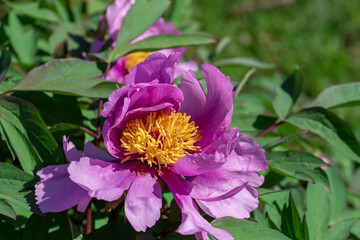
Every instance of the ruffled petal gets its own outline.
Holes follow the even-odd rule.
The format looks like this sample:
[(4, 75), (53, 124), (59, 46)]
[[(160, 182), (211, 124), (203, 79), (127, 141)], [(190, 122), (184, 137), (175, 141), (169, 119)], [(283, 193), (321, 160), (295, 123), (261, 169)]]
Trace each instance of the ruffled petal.
[(228, 217), (240, 218), (241, 219), (250, 217), (250, 212), (254, 211), (258, 206), (259, 201), (258, 200), (258, 195), (256, 190), (250, 186), (246, 185), (240, 192), (229, 198), (226, 198), (222, 200), (212, 201), (207, 201), (197, 200), (197, 202), (202, 209), (209, 215), (215, 218)]
[(183, 75), (184, 74), (189, 71), (194, 72), (198, 71), (199, 69), (198, 64), (194, 61), (189, 61), (185, 62), (181, 62), (177, 65), (175, 74), (175, 78), (176, 78)]
[(125, 214), (127, 218), (136, 231), (146, 231), (146, 227), (152, 227), (160, 217), (160, 210), (162, 206), (162, 196), (160, 184), (156, 178), (149, 173), (148, 174), (136, 176), (130, 188), (126, 197), (125, 204)]
[[(70, 164), (62, 164), (64, 165), (48, 166), (37, 172), (37, 174), (42, 180), (35, 185), (35, 193), (37, 202), (42, 212), (58, 212), (66, 210), (78, 204), (81, 206), (83, 206), (85, 201), (89, 200), (88, 192), (69, 179), (69, 174), (67, 168)], [(82, 207), (80, 207), (80, 210), (86, 210)]]
[(78, 161), (84, 155), (79, 151), (77, 150), (74, 144), (70, 141), (69, 140), (68, 142), (69, 138), (65, 136), (63, 136), (63, 147), (65, 154), (66, 157), (68, 162), (74, 161)]
[(215, 228), (201, 216), (195, 204), (189, 194), (189, 190), (187, 187), (186, 180), (175, 174), (170, 171), (164, 171), (161, 177), (165, 182), (173, 194), (175, 200), (179, 206), (182, 212), (182, 222), (177, 231), (178, 232), (183, 235), (190, 235), (195, 234), (199, 235), (199, 233), (204, 232), (209, 233), (218, 239), (234, 239), (228, 231), (216, 228)]
[(83, 157), (78, 162), (74, 161), (69, 165), (68, 170), (71, 180), (81, 186), (85, 189), (89, 191), (89, 195), (96, 198), (101, 200), (112, 201), (116, 200), (121, 197), (124, 191), (128, 189), (136, 174), (130, 170), (131, 163), (125, 164), (121, 164), (93, 159), (87, 157)]
[(136, 65), (132, 70), (125, 78), (125, 83), (128, 84), (149, 83), (156, 80), (160, 83), (168, 84), (172, 84), (175, 74), (176, 64), (181, 58), (181, 53), (174, 53), (167, 57), (161, 53), (155, 52), (147, 57), (144, 61)]
[(124, 83), (124, 77), (128, 74), (128, 70), (125, 68), (125, 64), (127, 60), (127, 58), (125, 57), (120, 57), (115, 63), (115, 64), (110, 70), (106, 78), (107, 80), (115, 82), (122, 84)]

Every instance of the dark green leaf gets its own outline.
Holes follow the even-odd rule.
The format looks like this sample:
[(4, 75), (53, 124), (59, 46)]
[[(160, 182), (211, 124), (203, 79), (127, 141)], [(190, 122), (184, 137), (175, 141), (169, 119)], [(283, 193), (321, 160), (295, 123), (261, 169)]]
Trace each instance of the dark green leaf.
[(302, 132), (292, 135), (286, 137), (280, 138), (270, 143), (265, 145), (263, 148), (267, 150), (268, 149), (270, 149), (283, 144), (289, 142), (294, 139), (302, 135), (303, 134), (305, 133), (303, 132)]
[(325, 189), (318, 184), (308, 184), (307, 189), (307, 204), (306, 219), (308, 226), (309, 236), (311, 240), (325, 240), (328, 238), (325, 238), (329, 220), (330, 218), (330, 211), (329, 194), (325, 190)]
[(0, 198), (4, 199), (21, 207), (25, 209), (40, 214), (42, 214), (35, 203), (35, 197), (32, 189), (33, 185), (31, 182), (33, 179), (33, 177), (10, 164), (6, 163), (0, 163)]
[(13, 13), (9, 13), (8, 26), (5, 26), (5, 29), (10, 40), (10, 42), (21, 62), (25, 64), (31, 64), (35, 62), (36, 46), (36, 39), (35, 34), (33, 28), (29, 26), (29, 27), (25, 28), (21, 23), (17, 16)]
[(0, 199), (0, 214), (1, 214), (13, 219), (14, 220), (16, 220), (16, 213), (12, 206), (9, 203), (2, 199)]
[(44, 166), (54, 164), (59, 161), (60, 156), (60, 152), (58, 148), (58, 145), (50, 133), (38, 112), (32, 104), (17, 98), (9, 96), (0, 97), (0, 129), (5, 138), (10, 149), (18, 158), (25, 172), (33, 175), (33, 171), (40, 169)]
[(324, 172), (317, 167), (326, 166), (326, 165), (322, 160), (309, 153), (305, 152), (295, 151), (287, 151), (283, 152), (271, 152), (266, 154), (270, 169), (280, 174), (284, 174), (284, 175), (307, 181), (318, 182), (323, 185), (329, 190), (329, 184), (325, 173), (320, 172)]
[(331, 86), (332, 87), (327, 88), (319, 94), (317, 98), (312, 102), (311, 106), (317, 106), (325, 108), (333, 108), (345, 105), (347, 104), (356, 103), (358, 104), (360, 101), (360, 82), (351, 82), (353, 83), (349, 83)]
[(290, 194), (289, 197), (289, 201), (287, 206), (284, 206), (283, 210), (282, 208), (281, 218), (282, 216), (281, 223), (281, 232), (288, 236), (289, 238), (294, 239), (303, 240), (307, 240), (306, 236), (309, 234), (305, 231), (307, 231), (307, 227), (302, 224), (300, 218), (299, 214), (294, 201), (292, 194)]
[(1, 50), (0, 55), (0, 84), (2, 83), (6, 76), (8, 70), (10, 66), (11, 61), (11, 57), (10, 53), (7, 48), (6, 50), (5, 48)]
[(215, 62), (214, 65), (217, 66), (221, 67), (222, 66), (236, 66), (253, 67), (261, 69), (273, 69), (275, 66), (273, 64), (267, 63), (262, 62), (258, 60), (244, 57), (236, 57), (238, 58), (233, 58), (225, 59)]
[(95, 63), (76, 59), (57, 59), (35, 68), (31, 71), (28, 74), (14, 89), (20, 91), (45, 91), (66, 94), (100, 98), (106, 98), (110, 95), (112, 91), (116, 89), (116, 84), (101, 78), (100, 77), (102, 73)]
[(137, 234), (137, 232), (131, 227), (130, 223), (124, 223), (124, 221), (123, 217), (119, 216), (117, 221), (115, 222), (111, 222), (100, 228), (91, 232), (90, 234), (86, 235), (86, 240), (96, 240), (100, 239), (115, 240), (121, 239), (128, 240), (133, 240)]
[(348, 124), (342, 120), (334, 114), (322, 108), (316, 108), (304, 109), (298, 113), (291, 116), (286, 121), (302, 129), (305, 129), (317, 134), (325, 140), (327, 141), (335, 148), (346, 156), (359, 162), (360, 162), (360, 144)]
[(21, 239), (20, 232), (15, 230), (14, 226), (7, 221), (1, 221), (0, 219), (0, 239), (3, 240), (19, 240)]
[(116, 46), (112, 52), (110, 52), (108, 62), (115, 60), (122, 55), (117, 52), (121, 52), (123, 48), (129, 46), (131, 41), (143, 33), (157, 21), (168, 7), (170, 2), (166, 0), (154, 0), (150, 1), (146, 0), (137, 0), (135, 4), (133, 4), (128, 12), (122, 22), (121, 28), (118, 34)]
[(235, 112), (232, 119), (231, 126), (238, 127), (240, 131), (254, 131), (263, 130), (275, 124), (277, 119), (273, 117), (258, 115), (249, 115)]
[(41, 9), (39, 8), (39, 4), (38, 2), (20, 3), (16, 3), (12, 2), (4, 1), (6, 4), (18, 13), (21, 14), (37, 19), (52, 22), (58, 22), (59, 20), (56, 14), (50, 10), (48, 9)]
[(276, 89), (276, 96), (273, 101), (273, 106), (276, 112), (280, 119), (284, 119), (288, 114), (289, 113), (296, 102), (301, 93), (303, 86), (303, 81), (298, 71), (295, 71), (294, 73), (287, 78), (281, 86)]
[[(245, 240), (249, 239), (256, 240), (265, 240), (263, 239), (272, 240), (280, 240), (284, 239), (288, 240), (289, 238), (277, 231), (258, 224), (250, 221), (237, 219), (228, 217), (216, 219), (212, 222), (212, 226), (230, 231), (233, 237), (238, 240)], [(214, 239), (213, 237), (210, 239)]]
[(35, 214), (33, 214), (28, 220), (25, 227), (23, 234), (23, 240), (45, 240), (47, 236), (51, 223), (51, 219), (52, 218), (39, 216)]

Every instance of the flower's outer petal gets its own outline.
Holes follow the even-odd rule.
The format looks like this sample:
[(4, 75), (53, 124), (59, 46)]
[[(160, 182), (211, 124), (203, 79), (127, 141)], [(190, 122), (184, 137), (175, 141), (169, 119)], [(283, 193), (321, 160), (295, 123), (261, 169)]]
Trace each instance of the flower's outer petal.
[[(231, 82), (229, 77), (225, 77), (217, 68), (209, 64), (205, 63), (202, 66), (202, 72), (207, 85), (206, 105), (203, 108), (203, 102), (200, 104), (191, 102), (192, 99), (188, 100), (185, 97), (183, 105), (188, 106), (188, 109), (181, 109), (181, 112), (192, 112), (199, 111), (196, 115), (192, 116), (191, 120), (195, 122), (201, 132), (202, 139), (196, 144), (202, 147), (204, 147), (208, 145), (224, 133), (226, 129), (230, 124), (233, 110), (233, 85)], [(190, 101), (190, 103), (186, 103), (186, 101)], [(190, 107), (192, 103), (192, 108)]]
[(105, 103), (102, 111), (101, 114), (103, 117), (112, 119), (111, 123), (112, 122), (113, 122), (115, 117), (113, 112), (117, 112), (117, 108), (118, 108), (123, 105), (129, 89), (129, 87), (125, 85), (119, 89), (114, 90), (110, 95), (107, 102)]
[(80, 202), (79, 202), (77, 206), (77, 210), (80, 212), (84, 212), (89, 204), (92, 198), (92, 197), (89, 196), (85, 198)]
[(229, 157), (229, 161), (222, 166), (223, 170), (249, 172), (253, 172), (264, 171), (268, 170), (268, 164), (266, 160), (265, 151), (254, 139), (243, 134), (239, 133), (240, 135), (240, 139), (239, 143)]
[(250, 217), (250, 213), (258, 207), (258, 195), (256, 190), (252, 187), (247, 185), (239, 192), (233, 196), (222, 200), (214, 201), (205, 201), (197, 200), (197, 202), (202, 209), (209, 215), (215, 218), (228, 217), (232, 217), (241, 219)]
[(129, 169), (131, 163), (125, 164), (121, 164), (83, 157), (78, 162), (74, 161), (69, 165), (68, 170), (71, 180), (81, 186), (85, 189), (89, 191), (89, 195), (96, 198), (100, 200), (112, 201), (116, 200), (121, 197), (124, 191), (128, 189), (130, 185), (136, 174)]
[(195, 204), (189, 194), (189, 190), (187, 186), (186, 180), (168, 170), (164, 170), (161, 177), (165, 182), (173, 194), (175, 200), (179, 206), (182, 212), (182, 222), (177, 231), (178, 232), (183, 235), (188, 235), (197, 234), (201, 232), (205, 232), (209, 233), (218, 239), (234, 239), (228, 231), (216, 228), (215, 228), (201, 216)]
[(190, 155), (187, 155), (177, 161), (172, 167), (172, 171), (180, 175), (189, 176), (194, 176), (202, 174), (213, 170), (218, 168), (224, 164), (228, 161), (228, 157), (238, 143), (240, 134), (237, 128), (230, 128), (211, 144), (201, 152)]
[[(175, 78), (176, 78), (183, 75), (185, 73), (189, 71), (194, 72), (195, 72), (199, 70), (198, 64), (194, 61), (189, 61), (185, 62), (181, 62), (177, 65), (175, 74)], [(197, 78), (196, 81), (198, 81)]]
[(156, 177), (149, 173), (148, 174), (140, 175), (136, 176), (130, 188), (126, 197), (125, 204), (125, 214), (127, 218), (136, 231), (144, 231), (145, 233), (147, 227), (152, 227), (160, 217), (160, 210), (162, 206), (162, 198), (161, 187)]
[(148, 29), (142, 34), (134, 40), (133, 41), (132, 43), (143, 40), (151, 36), (165, 34), (181, 34), (181, 31), (175, 29), (175, 25), (170, 22), (166, 22), (163, 18), (160, 18), (155, 24)]
[(135, 0), (115, 0), (114, 4), (109, 5), (106, 12), (106, 16), (109, 27), (109, 34), (112, 38), (116, 39), (117, 38), (117, 34), (120, 29), (124, 18), (131, 7), (131, 5), (135, 3)]
[(92, 142), (88, 141), (87, 141), (84, 147), (84, 155), (87, 157), (95, 159), (98, 159), (106, 161), (113, 161), (118, 160), (107, 153), (107, 152), (95, 146)]
[(128, 70), (125, 68), (125, 64), (127, 60), (127, 58), (126, 57), (122, 57), (117, 60), (116, 60), (115, 64), (110, 70), (106, 78), (107, 80), (115, 82), (122, 84), (124, 83), (124, 76), (128, 74)]
[(147, 57), (144, 61), (136, 65), (132, 70), (125, 78), (125, 83), (128, 84), (149, 83), (156, 80), (160, 83), (168, 84), (172, 84), (175, 75), (176, 65), (181, 58), (181, 53), (174, 53), (167, 57), (163, 54), (158, 52), (155, 52)]
[(100, 52), (100, 51), (104, 45), (105, 43), (106, 42), (95, 38), (92, 43), (90, 47), (90, 52), (92, 53), (96, 53)]
[[(79, 186), (75, 183), (69, 178), (69, 174), (67, 170), (68, 164), (64, 164), (62, 165), (56, 165), (48, 166), (38, 171), (37, 174), (42, 180), (35, 185), (35, 193), (37, 202), (42, 212), (58, 212), (63, 211), (72, 207), (78, 204), (83, 205), (89, 198), (88, 192)], [(81, 208), (80, 208), (80, 210), (86, 210)]]
[(70, 141), (69, 140), (66, 136), (63, 136), (63, 147), (65, 154), (66, 157), (68, 162), (74, 161), (78, 161), (84, 155), (79, 151), (77, 150), (74, 144)]

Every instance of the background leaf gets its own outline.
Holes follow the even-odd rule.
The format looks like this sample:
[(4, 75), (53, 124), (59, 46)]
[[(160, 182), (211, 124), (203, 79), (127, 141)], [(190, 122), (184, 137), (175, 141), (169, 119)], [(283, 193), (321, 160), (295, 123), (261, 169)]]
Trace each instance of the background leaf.
[(11, 60), (11, 56), (9, 50), (4, 48), (4, 49), (1, 50), (0, 55), (0, 84), (2, 83), (6, 76), (8, 70), (10, 66)]
[(12, 206), (9, 203), (2, 199), (0, 199), (0, 214), (1, 214), (13, 219), (14, 220), (16, 220), (16, 213)]
[(243, 57), (235, 57), (237, 58), (233, 58), (223, 59), (215, 62), (214, 65), (217, 66), (221, 67), (222, 66), (237, 66), (252, 67), (260, 69), (273, 69), (275, 66), (273, 64), (267, 63), (262, 62), (256, 59), (249, 58)]

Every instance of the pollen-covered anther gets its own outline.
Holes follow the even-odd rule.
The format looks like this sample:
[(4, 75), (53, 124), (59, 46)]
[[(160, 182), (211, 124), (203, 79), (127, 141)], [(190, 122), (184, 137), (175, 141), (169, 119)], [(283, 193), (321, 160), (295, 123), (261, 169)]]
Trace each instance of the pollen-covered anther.
[(200, 132), (194, 122), (189, 122), (190, 116), (173, 111), (153, 112), (146, 117), (129, 121), (126, 125), (121, 138), (121, 146), (125, 151), (126, 158), (123, 161), (136, 158), (143, 162), (147, 162), (150, 166), (157, 165), (166, 165), (164, 166), (175, 164), (178, 159), (189, 153), (197, 151), (201, 151), (201, 147), (193, 145), (198, 141), (201, 140)]

